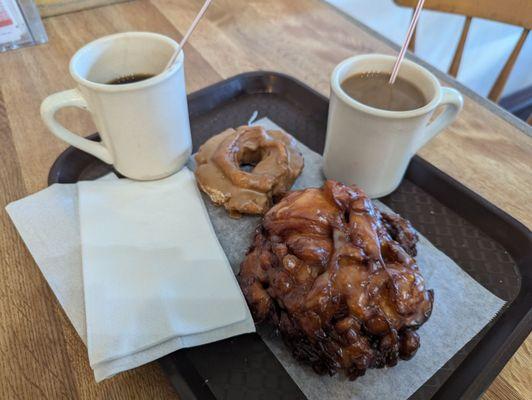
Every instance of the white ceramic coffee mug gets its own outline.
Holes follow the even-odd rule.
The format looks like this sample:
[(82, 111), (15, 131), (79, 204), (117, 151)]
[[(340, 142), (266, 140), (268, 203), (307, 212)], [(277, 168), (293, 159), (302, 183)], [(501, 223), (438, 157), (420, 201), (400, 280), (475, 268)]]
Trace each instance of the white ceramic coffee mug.
[[(57, 93), (46, 98), (41, 105), (41, 117), (52, 133), (69, 144), (95, 156), (114, 167), (121, 174), (132, 179), (143, 180), (159, 179), (171, 175), (183, 167), (191, 153), (191, 139), (184, 73), (184, 56), (182, 51), (174, 66), (170, 70), (162, 71), (178, 45), (174, 40), (159, 34), (144, 32), (128, 32), (103, 37), (88, 44), (76, 52), (70, 63), (70, 73), (78, 84), (77, 88)], [(72, 106), (90, 111), (101, 138), (101, 143), (90, 141), (75, 134), (58, 123), (54, 116), (59, 109)], [(107, 84), (114, 79), (132, 74), (148, 74), (156, 76), (145, 80), (127, 84), (117, 85)]]
[[(459, 92), (451, 88), (441, 87), (436, 77), (427, 70), (415, 63), (405, 59), (400, 67), (399, 76), (415, 84), (422, 92), (427, 100), (426, 105), (417, 109), (406, 111), (392, 111), (373, 108), (354, 100), (342, 89), (341, 84), (345, 79), (354, 74), (368, 72), (391, 72), (396, 57), (376, 54), (351, 57), (340, 63), (334, 70), (331, 77), (331, 90), (326, 141), (324, 156), (324, 173), (327, 178), (337, 180), (347, 184), (357, 184), (372, 198), (382, 197), (394, 191), (400, 183), (412, 156), (424, 145), (453, 121), (463, 106), (463, 98)], [(440, 106), (445, 108), (433, 121), (429, 121), (434, 111)]]

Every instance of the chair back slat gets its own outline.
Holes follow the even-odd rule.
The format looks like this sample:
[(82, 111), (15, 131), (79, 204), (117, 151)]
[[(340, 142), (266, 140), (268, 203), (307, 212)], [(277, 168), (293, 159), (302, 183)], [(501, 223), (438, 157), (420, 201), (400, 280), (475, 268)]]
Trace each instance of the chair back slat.
[[(523, 27), (527, 29), (532, 29), (532, 0), (433, 0), (425, 0), (424, 9), (432, 10), (450, 13), (502, 22)], [(395, 4), (412, 8), (416, 7), (418, 0), (394, 0)]]
[(497, 102), (499, 99), (509, 76), (524, 44), (530, 30), (525, 28), (522, 32), (520, 37), (508, 59), (500, 73), (491, 90), (487, 97), (494, 102)]
[(458, 73), (460, 66), (463, 54), (464, 49), (468, 34), (472, 19), (469, 15), (465, 20), (460, 39), (452, 61), (450, 66), (448, 72), (451, 76), (456, 77)]

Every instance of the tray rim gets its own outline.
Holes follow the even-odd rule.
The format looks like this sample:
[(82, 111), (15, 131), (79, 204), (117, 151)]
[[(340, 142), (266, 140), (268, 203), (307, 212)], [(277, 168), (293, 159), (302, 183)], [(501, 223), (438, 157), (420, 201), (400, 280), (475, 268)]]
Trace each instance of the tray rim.
[[(473, 202), (481, 205), (489, 215), (495, 216), (501, 221), (512, 228), (521, 235), (520, 240), (529, 244), (529, 249), (520, 247), (511, 241), (501, 243), (504, 238), (495, 238), (483, 228), (477, 227), (503, 246), (514, 260), (521, 276), (520, 289), (517, 296), (503, 307), (497, 317), (495, 322), (466, 357), (434, 394), (433, 398), (444, 399), (459, 393), (460, 398), (476, 398), (486, 389), (532, 330), (532, 308), (528, 306), (528, 311), (517, 321), (508, 320), (518, 305), (524, 302), (532, 303), (532, 232), (518, 220), (424, 159), (417, 155), (413, 158), (409, 172), (413, 164), (418, 164), (428, 170), (444, 183), (452, 186)], [(274, 90), (276, 81), (283, 81), (296, 86), (312, 95), (328, 107), (329, 99), (299, 80), (286, 74), (270, 71), (252, 71), (233, 76), (196, 91), (188, 95), (191, 117), (195, 111), (190, 105), (191, 102), (207, 97), (207, 106), (202, 107), (202, 113), (207, 112), (229, 100), (244, 94), (281, 94)], [(474, 368), (473, 364), (477, 361), (478, 347), (485, 347), (497, 341), (495, 328), (505, 324), (509, 333), (499, 344), (497, 350), (492, 352), (487, 360), (483, 360)], [(48, 185), (58, 182), (61, 163), (71, 154), (80, 151), (70, 146), (59, 155), (51, 167), (48, 177)], [(261, 90), (247, 90), (244, 83), (259, 79), (265, 83)], [(233, 86), (233, 91), (228, 95), (211, 98), (212, 92), (228, 86)], [(465, 372), (470, 369), (477, 369), (477, 374), (473, 376)], [(87, 136), (93, 140), (98, 140), (98, 133)], [(426, 191), (433, 196), (432, 191), (422, 187)], [(447, 207), (456, 212), (454, 208), (444, 203)], [(459, 213), (462, 218), (469, 220), (465, 216)]]

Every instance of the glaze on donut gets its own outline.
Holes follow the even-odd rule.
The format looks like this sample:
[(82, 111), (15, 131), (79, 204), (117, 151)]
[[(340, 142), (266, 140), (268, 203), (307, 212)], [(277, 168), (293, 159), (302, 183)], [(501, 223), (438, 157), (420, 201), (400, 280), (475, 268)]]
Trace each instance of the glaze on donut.
[(195, 173), (199, 187), (208, 195), (215, 204), (222, 205), (229, 211), (231, 216), (237, 217), (241, 214), (264, 214), (272, 205), (273, 201), (286, 193), (302, 171), (304, 163), (302, 155), (297, 149), (295, 141), (292, 136), (283, 132), (274, 130), (268, 131), (259, 126), (242, 126), (236, 129), (230, 128), (206, 141), (199, 149), (195, 157), (196, 165)]

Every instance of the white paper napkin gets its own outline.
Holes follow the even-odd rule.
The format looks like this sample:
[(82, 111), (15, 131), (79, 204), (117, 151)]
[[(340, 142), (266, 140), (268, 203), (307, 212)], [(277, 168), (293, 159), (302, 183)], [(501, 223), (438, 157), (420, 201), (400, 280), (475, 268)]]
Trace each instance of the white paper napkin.
[(201, 333), (245, 320), (247, 307), (239, 286), (212, 228), (193, 174), (185, 168), (167, 179), (150, 182), (138, 182), (126, 179), (113, 181), (87, 181), (79, 183), (79, 204), (88, 352), (91, 366), (95, 367), (155, 346), (174, 337)]
[[(26, 245), (44, 276), (83, 342), (87, 343), (87, 336), (81, 255), (80, 227), (78, 215), (78, 184), (54, 184), (48, 188), (8, 205), (6, 209)], [(97, 382), (118, 373), (139, 366), (157, 359), (178, 349), (196, 346), (238, 335), (256, 331), (251, 317), (246, 306), (245, 318), (241, 321), (222, 327), (199, 333), (171, 337), (155, 346), (136, 349), (137, 351), (123, 357), (94, 365), (94, 372)], [(112, 174), (100, 180), (118, 180)]]

